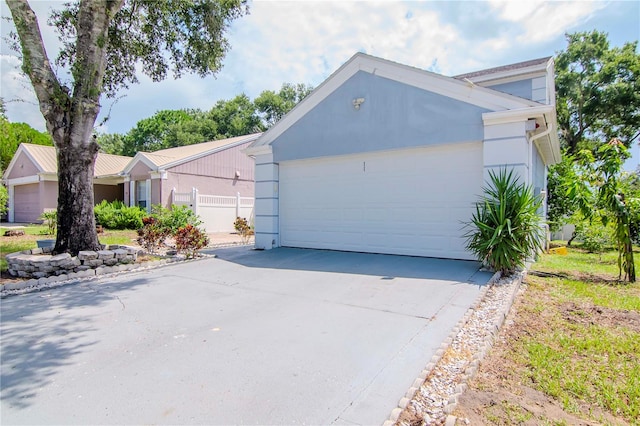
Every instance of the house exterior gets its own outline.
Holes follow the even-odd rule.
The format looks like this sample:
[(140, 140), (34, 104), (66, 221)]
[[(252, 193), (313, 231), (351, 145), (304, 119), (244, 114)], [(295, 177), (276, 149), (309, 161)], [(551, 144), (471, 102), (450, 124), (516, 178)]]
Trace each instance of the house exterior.
[(465, 249), (463, 222), (469, 221), (489, 171), (505, 167), (514, 169), (524, 182), (533, 186), (537, 195), (546, 195), (546, 167), (560, 160), (554, 100), (553, 60), (545, 58), (454, 77), (448, 77), (359, 53), (347, 62), (281, 120), (244, 151), (255, 158), (256, 169), (255, 218), (256, 248), (267, 249), (283, 246), (464, 259), (473, 259), (473, 255)]
[(246, 148), (259, 137), (260, 133), (150, 152), (138, 152), (128, 165), (124, 168), (123, 173), (127, 181), (124, 190), (125, 203), (150, 209), (151, 205), (160, 204), (168, 208), (172, 202), (172, 192), (185, 193), (195, 189), (202, 193), (223, 196), (235, 196), (239, 193), (243, 196), (254, 197), (254, 160), (243, 154), (242, 150)]
[[(7, 168), (4, 175), (4, 181), (7, 187), (9, 195), (9, 201), (8, 222), (37, 222), (44, 211), (57, 209), (58, 188), (57, 165), (56, 149), (52, 146), (47, 146), (23, 143), (18, 148)], [(97, 204), (103, 200), (111, 201), (123, 199), (125, 178), (121, 174), (124, 167), (131, 161), (131, 157), (122, 156), (99, 153), (94, 166), (94, 198)]]
[[(150, 211), (152, 205), (160, 204), (169, 208), (174, 202), (174, 193), (195, 194), (186, 204), (195, 210), (199, 199), (203, 198), (214, 200), (202, 203), (201, 217), (208, 232), (232, 231), (236, 212), (248, 217), (252, 214), (254, 190), (254, 160), (241, 152), (261, 135), (255, 134), (150, 152), (138, 152), (134, 158), (98, 153), (94, 171), (94, 202), (121, 200), (127, 205), (138, 205)], [(57, 159), (54, 147), (28, 144), (21, 144), (4, 174), (4, 180), (9, 192), (9, 222), (37, 222), (41, 212), (57, 208)]]

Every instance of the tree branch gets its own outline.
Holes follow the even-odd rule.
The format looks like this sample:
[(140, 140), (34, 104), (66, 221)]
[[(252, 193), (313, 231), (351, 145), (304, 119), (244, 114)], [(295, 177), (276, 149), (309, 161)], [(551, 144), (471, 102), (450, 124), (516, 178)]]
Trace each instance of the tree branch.
[(5, 0), (11, 12), (14, 24), (19, 37), (22, 54), (22, 71), (30, 78), (39, 102), (40, 109), (47, 122), (47, 126), (52, 134), (58, 129), (63, 127), (62, 123), (58, 123), (62, 106), (70, 102), (68, 94), (64, 91), (51, 67), (44, 45), (36, 16), (26, 0)]

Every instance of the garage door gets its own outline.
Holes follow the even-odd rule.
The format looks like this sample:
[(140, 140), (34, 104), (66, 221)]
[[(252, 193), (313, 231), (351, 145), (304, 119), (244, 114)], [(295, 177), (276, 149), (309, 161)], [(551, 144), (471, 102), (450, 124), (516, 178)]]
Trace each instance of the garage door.
[(40, 188), (39, 184), (35, 183), (36, 184), (16, 185), (14, 188), (14, 222), (24, 222), (26, 223), (37, 222), (42, 212), (40, 209)]
[(463, 222), (469, 220), (474, 208), (473, 203), (481, 192), (483, 175), (482, 144), (478, 142), (434, 147), (284, 162), (280, 164), (280, 241), (282, 246), (291, 247), (314, 248), (463, 259), (474, 258), (464, 249)]

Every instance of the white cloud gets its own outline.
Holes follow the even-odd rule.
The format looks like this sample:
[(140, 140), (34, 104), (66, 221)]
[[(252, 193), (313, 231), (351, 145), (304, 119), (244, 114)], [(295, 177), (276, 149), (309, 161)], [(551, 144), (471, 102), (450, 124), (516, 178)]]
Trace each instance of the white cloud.
[[(125, 97), (113, 105), (108, 126), (112, 131), (126, 132), (138, 121), (161, 109), (194, 108), (209, 109), (218, 99), (229, 99), (243, 92), (253, 98), (266, 89), (276, 90), (285, 82), (318, 85), (355, 53), (360, 51), (412, 66), (452, 75), (552, 54), (564, 46), (564, 33), (594, 19), (604, 7), (617, 8), (620, 2), (555, 2), (490, 0), (471, 2), (324, 1), (256, 1), (250, 4), (251, 14), (234, 22), (228, 35), (232, 48), (224, 61), (224, 67), (216, 77), (186, 76), (179, 80), (168, 79), (156, 84), (140, 75), (141, 83), (121, 92)], [(17, 59), (2, 58), (2, 95), (5, 99), (20, 95), (32, 103), (12, 103), (6, 107), (12, 121), (26, 121), (39, 128), (44, 128), (31, 89), (15, 69)], [(53, 2), (35, 2), (48, 52), (53, 55), (56, 51), (57, 39), (53, 30), (43, 23)], [(113, 101), (102, 98), (103, 114), (112, 106)], [(3, 2), (0, 7), (4, 17), (7, 8)], [(2, 33), (6, 34), (7, 26), (3, 24)]]
[[(305, 82), (317, 85), (355, 53), (359, 51), (424, 68), (430, 67), (436, 58), (440, 64), (446, 64), (447, 46), (457, 42), (455, 28), (440, 23), (435, 12), (425, 9), (414, 9), (412, 3), (381, 2), (257, 2), (252, 5), (251, 15), (238, 25), (231, 41), (234, 48), (233, 56), (238, 60), (243, 71), (240, 75), (246, 75), (246, 70), (253, 70), (259, 78), (247, 82), (250, 92), (277, 87), (284, 82)], [(410, 8), (413, 14), (407, 18)]]
[(45, 126), (44, 121), (40, 112), (35, 94), (29, 80), (20, 70), (20, 61), (17, 57), (4, 54), (0, 56), (0, 95), (3, 99), (9, 120), (13, 122), (24, 122), (41, 131), (45, 131)]
[(533, 0), (525, 1), (492, 0), (488, 2), (500, 18), (514, 24), (514, 29), (519, 30), (516, 40), (519, 43), (537, 43), (546, 41), (565, 33), (586, 20), (599, 10), (606, 6), (608, 2), (598, 1), (550, 1)]

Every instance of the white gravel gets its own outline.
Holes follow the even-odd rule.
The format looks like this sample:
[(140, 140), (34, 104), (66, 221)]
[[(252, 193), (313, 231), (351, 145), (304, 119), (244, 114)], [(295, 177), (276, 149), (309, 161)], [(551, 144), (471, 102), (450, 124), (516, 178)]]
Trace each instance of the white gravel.
[[(454, 333), (450, 344), (427, 375), (425, 380), (406, 406), (406, 410), (422, 419), (422, 425), (436, 425), (453, 424), (456, 419), (449, 415), (455, 408), (458, 398), (466, 387), (467, 381), (475, 374), (480, 363), (492, 345), (496, 334), (510, 309), (524, 274), (524, 272), (499, 280), (490, 286), (481, 301), (468, 312), (466, 321)], [(400, 420), (395, 425), (409, 426), (408, 422)], [(415, 422), (410, 426), (416, 426)]]

